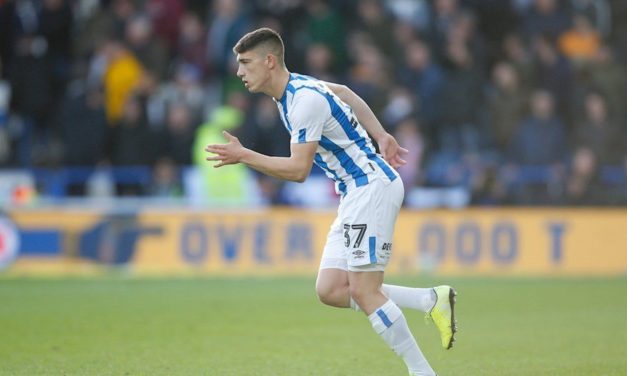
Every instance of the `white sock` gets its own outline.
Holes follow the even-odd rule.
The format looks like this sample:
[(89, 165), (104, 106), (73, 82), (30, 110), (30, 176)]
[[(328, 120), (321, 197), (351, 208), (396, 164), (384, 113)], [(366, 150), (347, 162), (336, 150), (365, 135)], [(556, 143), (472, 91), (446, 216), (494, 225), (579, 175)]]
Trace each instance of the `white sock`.
[(429, 312), (436, 302), (436, 294), (432, 288), (413, 288), (393, 285), (383, 284), (381, 289), (384, 294), (401, 308), (412, 308), (426, 313)]
[(383, 339), (396, 354), (402, 357), (411, 375), (436, 375), (419, 348), (408, 326), (405, 318), (399, 307), (393, 301), (389, 300), (368, 317), (376, 333), (380, 335)]
[[(436, 295), (432, 288), (412, 288), (393, 285), (383, 284), (381, 289), (384, 294), (398, 306), (402, 308), (409, 308), (419, 310), (426, 313), (429, 312), (436, 302)], [(350, 303), (351, 308), (357, 311), (361, 310), (351, 296)]]

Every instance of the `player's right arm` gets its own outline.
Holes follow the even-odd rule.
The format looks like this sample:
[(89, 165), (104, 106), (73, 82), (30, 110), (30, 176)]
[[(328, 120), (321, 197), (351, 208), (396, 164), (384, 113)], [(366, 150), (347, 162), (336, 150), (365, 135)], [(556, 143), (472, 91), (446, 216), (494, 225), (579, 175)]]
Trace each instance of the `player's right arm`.
[(386, 132), (381, 124), (365, 101), (350, 89), (347, 86), (328, 82), (324, 82), (340, 99), (351, 107), (355, 113), (359, 122), (379, 145), (380, 152), (386, 161), (395, 168), (405, 164), (407, 162), (401, 157), (409, 151), (401, 147), (397, 142), (393, 136)]
[(243, 147), (236, 137), (225, 131), (223, 131), (224, 136), (229, 142), (225, 144), (208, 145), (205, 150), (215, 155), (205, 158), (209, 161), (217, 161), (214, 167), (218, 168), (230, 164), (243, 163), (252, 168), (267, 175), (286, 180), (301, 182), (305, 181), (311, 170), (312, 165), (318, 142), (294, 143), (291, 144), (291, 153), (290, 157), (278, 157), (268, 156)]
[(224, 131), (223, 134), (230, 143), (218, 145), (209, 145), (205, 150), (216, 155), (207, 158), (207, 160), (219, 162), (213, 167), (219, 167), (230, 164), (243, 163), (252, 168), (265, 174), (282, 179), (299, 182), (303, 182), (310, 173), (314, 158), (322, 133), (325, 120), (331, 116), (329, 105), (323, 96), (313, 91), (300, 91), (293, 97), (293, 108), (289, 115), (291, 136), (290, 145), (291, 153), (290, 157), (275, 157), (264, 155), (243, 147), (237, 138)]

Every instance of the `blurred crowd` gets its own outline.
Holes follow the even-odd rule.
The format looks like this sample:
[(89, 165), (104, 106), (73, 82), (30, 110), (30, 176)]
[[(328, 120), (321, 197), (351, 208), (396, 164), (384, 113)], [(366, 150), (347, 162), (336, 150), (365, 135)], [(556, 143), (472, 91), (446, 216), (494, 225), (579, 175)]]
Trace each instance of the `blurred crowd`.
[[(117, 180), (114, 195), (178, 197), (193, 186), (216, 197), (252, 197), (270, 204), (294, 204), (293, 188), (278, 181), (252, 173), (244, 167), (214, 170), (204, 159), (204, 144), (221, 141), (220, 130), (229, 128), (246, 146), (268, 155), (289, 155), (289, 138), (280, 121), (276, 106), (269, 97), (249, 95), (235, 75), (236, 65), (231, 48), (244, 33), (261, 26), (272, 27), (284, 36), (288, 70), (347, 85), (368, 102), (383, 124), (410, 151), (400, 172), (406, 185), (408, 206), (449, 206), (460, 197), (464, 205), (627, 205), (627, 64), (627, 1), (597, 0), (21, 0), (0, 0), (0, 167), (29, 169), (96, 168), (144, 166), (152, 172), (147, 182)], [(88, 180), (70, 186), (67, 195), (90, 195)], [(190, 178), (181, 172), (188, 166), (197, 166), (198, 173)]]

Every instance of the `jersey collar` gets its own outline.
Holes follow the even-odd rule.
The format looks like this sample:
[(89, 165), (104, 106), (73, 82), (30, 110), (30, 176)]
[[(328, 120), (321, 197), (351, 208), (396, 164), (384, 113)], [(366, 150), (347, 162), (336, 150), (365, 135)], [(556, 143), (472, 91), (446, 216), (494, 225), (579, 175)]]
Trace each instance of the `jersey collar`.
[[(289, 78), (285, 88), (281, 97), (281, 98), (277, 101), (283, 104), (287, 103), (286, 102), (286, 98), (288, 90), (289, 91), (293, 92), (294, 91), (294, 87), (291, 85), (291, 81), (294, 80), (295, 76), (294, 77), (293, 73), (289, 73)], [(273, 98), (276, 102), (277, 100)]]

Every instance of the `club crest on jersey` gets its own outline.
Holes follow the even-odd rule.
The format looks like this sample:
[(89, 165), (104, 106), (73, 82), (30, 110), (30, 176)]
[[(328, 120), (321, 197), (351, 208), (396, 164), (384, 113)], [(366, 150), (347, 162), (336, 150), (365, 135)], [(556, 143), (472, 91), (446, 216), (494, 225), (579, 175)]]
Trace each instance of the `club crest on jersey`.
[(19, 240), (18, 232), (16, 226), (7, 218), (0, 217), (0, 270), (11, 264), (16, 257), (18, 252)]

